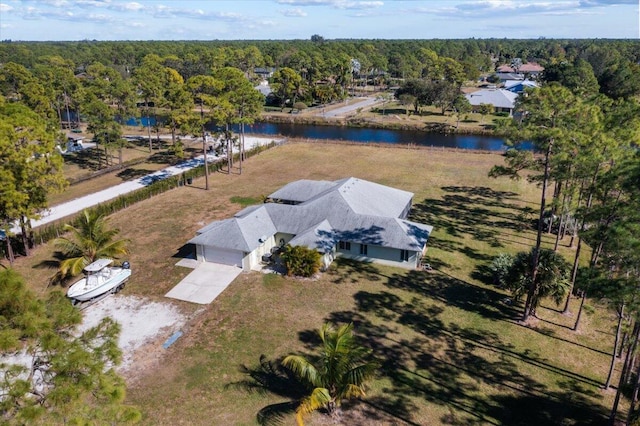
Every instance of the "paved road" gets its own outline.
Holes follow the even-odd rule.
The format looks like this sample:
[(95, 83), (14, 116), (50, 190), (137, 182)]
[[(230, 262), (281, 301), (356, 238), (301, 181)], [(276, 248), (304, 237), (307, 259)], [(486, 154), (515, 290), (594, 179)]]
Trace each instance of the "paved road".
[(361, 108), (366, 109), (370, 108), (374, 105), (381, 102), (381, 100), (375, 97), (362, 97), (358, 98), (351, 98), (345, 101), (345, 106), (333, 109), (329, 111), (323, 112), (318, 112), (316, 115), (333, 118), (347, 115)]
[[(156, 181), (180, 174), (188, 170), (204, 164), (204, 156), (202, 155), (193, 159), (184, 161), (176, 165), (155, 172), (137, 179), (120, 184), (73, 200), (62, 204), (51, 207), (43, 213), (41, 219), (32, 221), (33, 228), (55, 221), (74, 214), (85, 209), (115, 198), (119, 196), (147, 186)], [(245, 149), (249, 150), (253, 147), (270, 143), (274, 139), (267, 138), (249, 137), (245, 136)], [(208, 154), (207, 159), (210, 164), (218, 161), (222, 158), (214, 155)], [(21, 233), (19, 226), (13, 226), (12, 233)]]

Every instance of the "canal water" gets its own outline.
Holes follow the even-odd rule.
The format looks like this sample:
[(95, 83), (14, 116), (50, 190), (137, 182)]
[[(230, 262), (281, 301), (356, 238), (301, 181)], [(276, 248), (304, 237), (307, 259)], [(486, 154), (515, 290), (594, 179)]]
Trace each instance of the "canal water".
[[(376, 129), (370, 128), (357, 128), (342, 126), (304, 124), (300, 123), (270, 123), (261, 122), (251, 125), (245, 125), (245, 133), (250, 134), (277, 136), (313, 140), (332, 140), (367, 143), (383, 143), (403, 145), (414, 145), (463, 149), (493, 151), (502, 151), (506, 149), (505, 140), (499, 137), (483, 135), (461, 134), (445, 134), (415, 130)], [(147, 117), (141, 120), (130, 119), (126, 124), (145, 126), (149, 124)], [(207, 130), (214, 132), (220, 130), (214, 124), (206, 125)], [(522, 149), (531, 149), (531, 145), (526, 143), (521, 146)], [(232, 129), (236, 133), (240, 130), (236, 127)]]
[(381, 143), (430, 146), (465, 149), (500, 151), (506, 149), (504, 139), (498, 137), (478, 135), (433, 133), (415, 130), (397, 130), (385, 129), (353, 128), (342, 126), (322, 126), (294, 123), (257, 123), (245, 126), (245, 133), (250, 134), (275, 135), (293, 138), (328, 140), (336, 140), (367, 143)]

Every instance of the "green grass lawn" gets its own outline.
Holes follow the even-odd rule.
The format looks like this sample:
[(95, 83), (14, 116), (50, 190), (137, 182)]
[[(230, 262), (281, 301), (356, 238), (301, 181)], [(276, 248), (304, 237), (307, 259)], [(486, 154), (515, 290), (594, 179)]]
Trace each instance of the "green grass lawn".
[[(127, 401), (142, 408), (145, 424), (176, 425), (256, 425), (258, 413), (266, 413), (286, 424), (294, 424), (290, 401), (297, 395), (296, 385), (278, 375), (277, 362), (291, 352), (311, 354), (316, 340), (314, 332), (325, 321), (354, 323), (361, 342), (372, 349), (382, 365), (364, 401), (345, 406), (340, 418), (334, 420), (319, 412), (308, 418), (307, 424), (426, 425), (450, 424), (457, 425), (603, 425), (614, 394), (602, 392), (613, 342), (613, 315), (592, 301), (577, 333), (570, 330), (575, 318), (560, 314), (552, 303), (544, 300), (536, 319), (526, 326), (520, 324), (521, 306), (510, 304), (506, 294), (486, 283), (486, 266), (497, 253), (529, 250), (535, 240), (530, 209), (537, 210), (540, 190), (525, 181), (487, 178), (490, 167), (503, 161), (500, 155), (422, 149), (302, 143), (273, 148), (245, 162), (242, 175), (217, 172), (210, 177), (210, 191), (203, 191), (204, 178), (196, 179), (192, 186), (177, 188), (116, 213), (109, 219), (131, 242), (131, 262), (136, 268), (124, 294), (139, 294), (158, 300), (189, 271), (175, 266), (176, 254), (197, 229), (212, 220), (225, 218), (295, 179), (337, 179), (354, 176), (416, 193), (411, 219), (435, 226), (426, 253), (434, 271), (414, 271), (339, 260), (315, 280), (303, 280), (259, 273), (244, 273), (206, 309), (184, 303), (183, 310), (197, 313), (175, 345), (162, 352), (160, 361), (131, 382)], [(38, 247), (32, 257), (19, 259), (17, 268), (39, 294), (46, 291), (43, 278), (52, 272), (35, 266), (50, 258), (51, 246)], [(562, 242), (562, 252), (571, 257), (568, 239)], [(544, 246), (551, 246), (554, 236), (545, 234)], [(578, 300), (571, 301), (575, 313)]]

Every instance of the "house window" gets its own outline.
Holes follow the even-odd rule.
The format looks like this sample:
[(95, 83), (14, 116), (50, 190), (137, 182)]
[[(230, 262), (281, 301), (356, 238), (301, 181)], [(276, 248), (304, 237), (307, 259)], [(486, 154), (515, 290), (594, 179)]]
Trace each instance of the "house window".
[(367, 245), (361, 244), (360, 247), (360, 254), (363, 255), (367, 255), (368, 253), (368, 247)]
[(350, 251), (351, 249), (350, 242), (339, 241), (339, 249), (344, 250)]
[(402, 250), (401, 249), (400, 254), (401, 261), (405, 262), (409, 260), (409, 251), (407, 250)]

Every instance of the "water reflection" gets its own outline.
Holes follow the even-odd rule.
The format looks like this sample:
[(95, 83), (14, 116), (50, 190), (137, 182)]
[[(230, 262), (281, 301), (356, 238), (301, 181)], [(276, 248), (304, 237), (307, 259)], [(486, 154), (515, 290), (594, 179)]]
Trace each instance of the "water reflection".
[(496, 151), (506, 149), (505, 142), (502, 138), (489, 136), (430, 133), (416, 130), (394, 130), (384, 129), (354, 128), (339, 126), (320, 126), (296, 123), (257, 123), (250, 126), (245, 126), (245, 132), (250, 133), (272, 135), (280, 135), (293, 138), (351, 141), (369, 143), (411, 144), (415, 145)]

